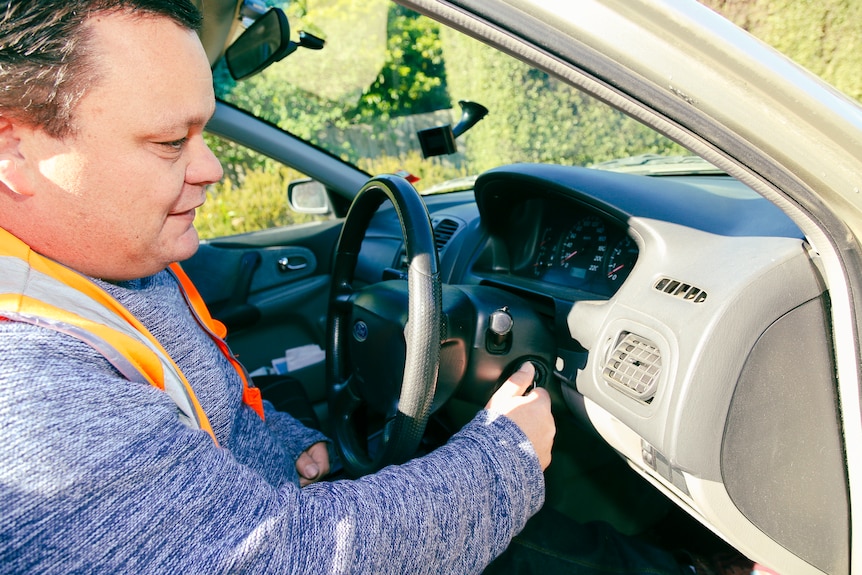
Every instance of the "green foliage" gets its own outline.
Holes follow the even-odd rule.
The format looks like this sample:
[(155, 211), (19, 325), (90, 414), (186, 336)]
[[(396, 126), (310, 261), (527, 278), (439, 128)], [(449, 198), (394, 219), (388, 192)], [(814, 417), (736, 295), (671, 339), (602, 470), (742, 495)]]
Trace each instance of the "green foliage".
[(375, 82), (364, 91), (358, 105), (347, 114), (358, 118), (359, 122), (429, 112), (450, 107), (447, 91), (442, 45), (439, 35), (439, 26), (430, 19), (420, 18), (418, 14), (400, 6), (394, 4), (389, 13), (387, 48), (385, 64)]
[[(216, 68), (215, 79), (218, 96), (304, 139), (317, 143), (326, 142), (325, 147), (351, 163), (363, 159), (362, 151), (350, 144), (350, 139), (333, 135), (335, 131), (346, 131), (353, 125), (362, 124), (368, 132), (370, 141), (389, 138), (389, 119), (449, 107), (441, 49), (435, 23), (413, 12), (380, 0), (362, 2), (344, 1), (316, 2), (314, 13), (310, 15), (305, 4), (291, 5), (291, 24), (294, 29), (324, 28), (331, 33), (322, 52), (301, 51), (257, 75), (238, 83), (229, 78), (222, 63)], [(379, 22), (381, 34), (375, 33)]]
[(218, 158), (224, 170), (224, 179), (230, 180), (232, 186), (236, 188), (242, 187), (244, 181), (249, 172), (261, 171), (267, 173), (274, 173), (278, 171), (280, 164), (264, 156), (244, 147), (210, 134), (205, 134), (205, 140), (208, 146)]
[[(517, 161), (588, 165), (611, 159), (647, 153), (676, 155), (686, 151), (635, 121), (542, 72), (533, 69), (474, 40), (384, 0), (296, 0), (289, 3), (267, 0), (267, 5), (280, 5), (288, 11), (292, 30), (306, 29), (326, 38), (326, 48), (319, 52), (302, 50), (260, 74), (236, 84), (221, 63), (214, 71), (217, 95), (302, 138), (321, 145), (370, 173), (392, 173), (404, 170), (419, 177), (419, 189), (457, 177), (477, 174), (494, 166)], [(701, 0), (856, 99), (862, 99), (862, 57), (860, 28), (862, 20), (862, 3), (845, 0)], [(225, 167), (225, 181), (212, 187), (197, 220), (202, 237), (216, 237), (309, 220), (290, 211), (286, 203), (286, 184), (302, 175), (260, 155), (208, 135), (208, 142)], [(491, 113), (458, 141), (459, 154), (446, 158), (422, 159), (413, 135), (424, 113), (455, 108), (453, 101), (471, 100), (485, 105)]]
[[(304, 139), (319, 144), (370, 173), (407, 171), (419, 177), (419, 189), (465, 175), (474, 175), (496, 165), (519, 161), (587, 165), (618, 157), (648, 153), (685, 153), (676, 145), (578, 91), (476, 41), (447, 29), (442, 31), (437, 23), (385, 0), (316, 0), (312, 8), (307, 1), (288, 4), (292, 30), (307, 29), (326, 35), (327, 47), (319, 52), (301, 50), (284, 61), (240, 83), (232, 81), (221, 63), (214, 71), (216, 95)], [(203, 237), (213, 237), (299, 222), (286, 206), (286, 183), (300, 175), (253, 152), (212, 137), (208, 141), (225, 167), (225, 181), (211, 189), (209, 200), (197, 220)], [(453, 108), (452, 101), (471, 100), (484, 104), (492, 113), (458, 141), (459, 154), (453, 157), (422, 159), (414, 133), (421, 128), (422, 114)]]
[(211, 187), (207, 193), (207, 201), (199, 211), (195, 224), (201, 238), (213, 238), (313, 221), (320, 218), (305, 214), (298, 214), (289, 208), (286, 196), (287, 184), (296, 178), (296, 173), (285, 167), (280, 173), (270, 174), (262, 172), (253, 172), (244, 180), (242, 188), (235, 187), (231, 180), (226, 180)]
[(274, 66), (241, 82), (224, 81), (216, 86), (219, 97), (304, 139), (313, 140), (319, 127), (328, 125), (344, 126), (343, 111), (328, 101), (293, 85), (286, 76), (287, 68)]
[(358, 167), (371, 174), (395, 173), (403, 171), (420, 179), (414, 185), (420, 191), (437, 183), (469, 175), (464, 167), (458, 167), (452, 164), (436, 159), (424, 159), (418, 151), (412, 151), (403, 156), (399, 157), (388, 155), (383, 155), (373, 158), (364, 158), (358, 163)]
[(859, 72), (862, 67), (862, 2), (848, 0), (700, 0), (706, 5), (718, 12), (856, 100), (862, 100), (862, 76)]
[(449, 92), (459, 98), (480, 102), (492, 112), (466, 135), (471, 171), (478, 173), (496, 165), (513, 161), (548, 162), (572, 165), (587, 165), (611, 159), (645, 153), (684, 154), (680, 147), (618, 112), (549, 76), (468, 37), (447, 30), (443, 36)]
[(311, 221), (318, 218), (294, 212), (289, 208), (286, 192), (288, 183), (304, 176), (300, 173), (252, 151), (215, 137), (207, 135), (207, 141), (225, 166), (225, 179), (207, 189), (207, 202), (198, 210), (195, 225), (201, 238), (213, 238)]

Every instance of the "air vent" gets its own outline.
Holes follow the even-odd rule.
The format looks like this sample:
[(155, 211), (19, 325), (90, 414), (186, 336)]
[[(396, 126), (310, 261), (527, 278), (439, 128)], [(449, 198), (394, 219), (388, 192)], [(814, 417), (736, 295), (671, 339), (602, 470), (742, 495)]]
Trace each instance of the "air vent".
[(434, 223), (434, 230), (435, 244), (438, 252), (442, 251), (452, 237), (458, 229), (459, 225), (456, 221), (449, 219), (443, 219)]
[(707, 297), (707, 293), (699, 288), (680, 281), (665, 277), (660, 279), (654, 286), (656, 290), (693, 303), (703, 303)]
[[(444, 219), (440, 220), (432, 220), (432, 225), (434, 236), (435, 246), (439, 254), (448, 243), (461, 226), (458, 222), (450, 219)], [(406, 273), (409, 266), (407, 258), (406, 249), (402, 246), (394, 264), (401, 273)]]
[(632, 333), (624, 333), (604, 367), (603, 377), (606, 382), (618, 389), (640, 401), (649, 403), (655, 395), (661, 370), (661, 355), (656, 345), (647, 339)]

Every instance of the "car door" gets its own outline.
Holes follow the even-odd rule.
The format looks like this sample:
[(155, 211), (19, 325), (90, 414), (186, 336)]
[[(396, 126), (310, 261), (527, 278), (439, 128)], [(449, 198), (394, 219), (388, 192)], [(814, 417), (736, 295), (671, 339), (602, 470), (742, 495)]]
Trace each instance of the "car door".
[[(182, 265), (198, 287), (214, 316), (228, 327), (228, 344), (267, 394), (281, 393), (276, 389), (267, 389), (263, 382), (271, 382), (277, 385), (302, 384), (304, 393), (322, 410), (325, 397), (323, 370), (323, 351), (329, 281), (330, 252), (339, 229), (338, 221), (310, 229), (289, 228), (266, 230), (225, 238), (217, 238), (203, 242), (197, 254)], [(292, 379), (269, 377), (289, 374)]]

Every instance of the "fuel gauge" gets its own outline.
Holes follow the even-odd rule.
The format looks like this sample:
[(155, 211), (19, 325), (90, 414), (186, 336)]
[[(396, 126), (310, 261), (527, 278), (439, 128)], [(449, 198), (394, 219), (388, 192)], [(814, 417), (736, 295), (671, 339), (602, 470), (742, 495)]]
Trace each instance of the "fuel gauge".
[(534, 261), (532, 267), (532, 272), (534, 277), (539, 278), (543, 277), (546, 271), (552, 268), (554, 264), (554, 258), (555, 236), (552, 227), (547, 227), (543, 230), (541, 239), (537, 247)]
[(637, 259), (639, 251), (636, 243), (630, 236), (625, 236), (614, 245), (613, 249), (609, 252), (605, 268), (605, 272), (608, 283), (614, 291), (619, 288), (628, 276), (632, 269)]

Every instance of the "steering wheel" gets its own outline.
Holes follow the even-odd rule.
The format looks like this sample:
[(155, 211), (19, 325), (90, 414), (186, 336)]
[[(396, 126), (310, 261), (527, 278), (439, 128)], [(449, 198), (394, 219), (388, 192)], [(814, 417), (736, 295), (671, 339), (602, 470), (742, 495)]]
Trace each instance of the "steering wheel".
[[(406, 461), (416, 452), (422, 438), (434, 400), (440, 360), (442, 301), (437, 252), (428, 212), (419, 194), (405, 179), (390, 174), (369, 179), (354, 199), (341, 231), (335, 254), (328, 312), (326, 370), (333, 438), (346, 472), (353, 477), (368, 474), (385, 466)], [(379, 206), (387, 199), (393, 204), (401, 225), (409, 267), (406, 294), (403, 279), (386, 281), (359, 288), (353, 285), (359, 250), (370, 221)], [(360, 408), (367, 408), (383, 421), (383, 430), (371, 445), (353, 423), (362, 416)]]

